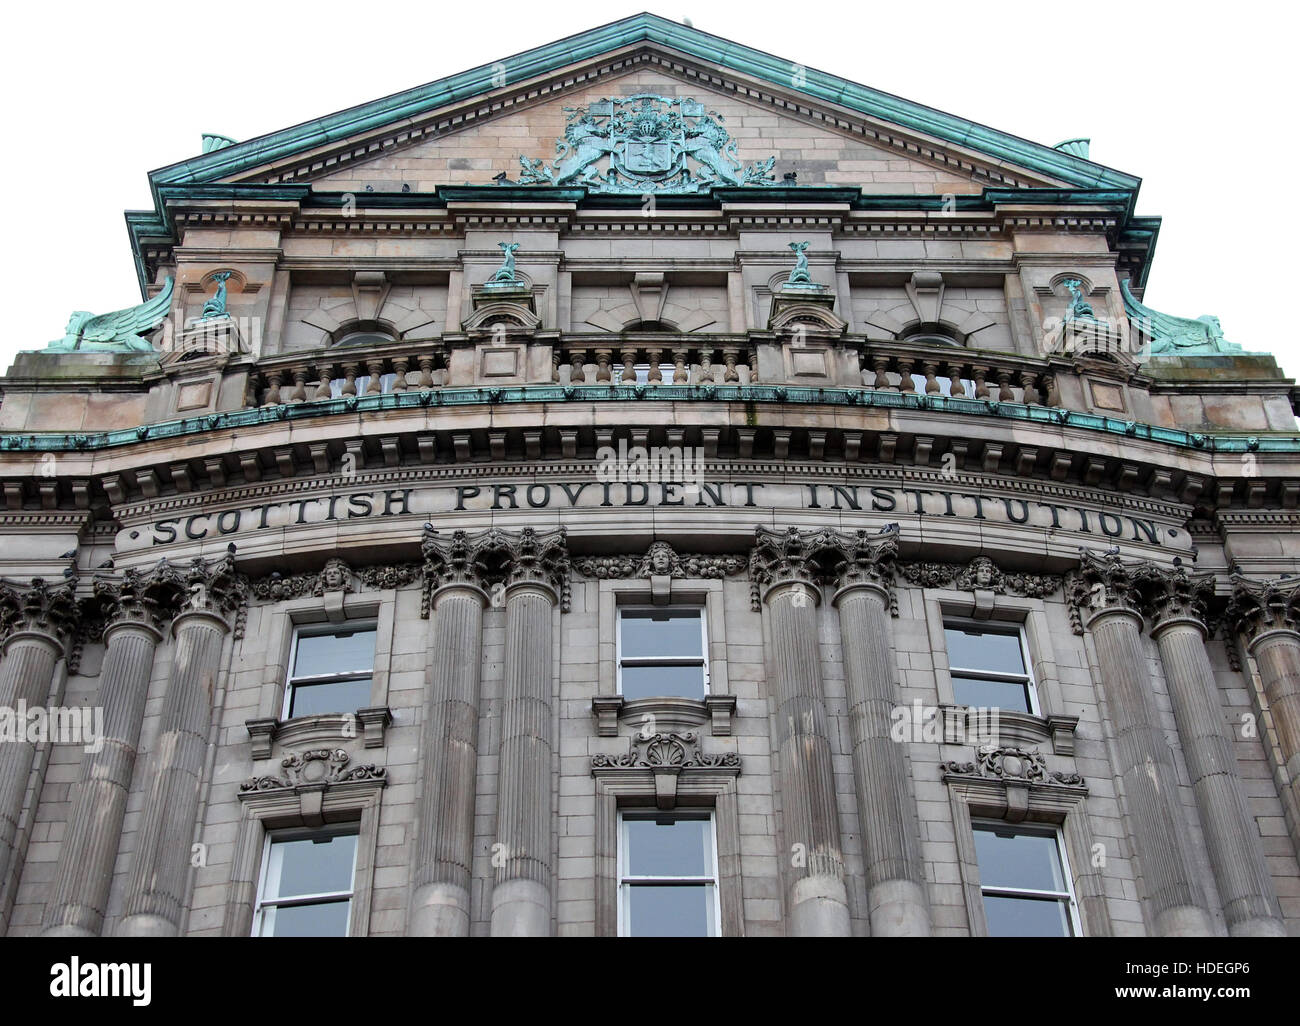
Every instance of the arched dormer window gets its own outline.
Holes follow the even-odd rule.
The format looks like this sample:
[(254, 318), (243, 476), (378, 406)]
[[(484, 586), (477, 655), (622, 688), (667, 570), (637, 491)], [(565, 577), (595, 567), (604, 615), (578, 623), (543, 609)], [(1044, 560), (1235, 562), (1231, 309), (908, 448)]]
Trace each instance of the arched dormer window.
[(905, 330), (898, 338), (903, 341), (929, 345), (960, 346), (964, 345), (964, 340), (958, 333), (944, 325), (934, 322), (917, 324)]
[(353, 347), (382, 345), (396, 340), (395, 336), (388, 332), (380, 329), (355, 328), (345, 332), (333, 345), (337, 347)]
[[(397, 335), (380, 325), (372, 322), (356, 322), (339, 329), (337, 338), (331, 345), (331, 349), (347, 349), (364, 350), (397, 341)], [(361, 373), (355, 379), (355, 395), (365, 395), (369, 391), (370, 375)], [(331, 398), (343, 397), (347, 379), (340, 377), (331, 380)], [(392, 392), (396, 374), (388, 373), (380, 376), (380, 393)]]
[[(918, 345), (951, 347), (956, 348), (964, 347), (964, 338), (958, 333), (945, 325), (934, 322), (916, 324), (903, 331), (898, 340)], [(911, 377), (918, 394), (926, 394), (926, 379), (922, 374), (912, 373)], [(951, 379), (940, 375), (937, 379), (940, 387), (940, 396), (951, 396)], [(961, 378), (966, 396), (973, 396), (975, 387), (973, 380)]]

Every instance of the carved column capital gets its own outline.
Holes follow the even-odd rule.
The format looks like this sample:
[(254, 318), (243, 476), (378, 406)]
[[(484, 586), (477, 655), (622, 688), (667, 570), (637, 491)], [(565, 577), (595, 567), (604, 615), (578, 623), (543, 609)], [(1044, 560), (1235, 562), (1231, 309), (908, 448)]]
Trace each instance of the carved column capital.
[(487, 568), (480, 557), (478, 539), (473, 539), (463, 530), (456, 530), (449, 536), (441, 536), (430, 526), (425, 526), (421, 547), (424, 579), (421, 616), (427, 619), (431, 611), (434, 593), (442, 587), (458, 584), (483, 590)]
[(755, 611), (760, 610), (762, 597), (779, 585), (794, 583), (804, 584), (816, 589), (824, 576), (823, 568), (815, 561), (819, 549), (813, 537), (827, 532), (802, 532), (792, 527), (784, 531), (760, 527), (756, 528), (756, 543), (750, 554), (751, 604)]
[(795, 527), (780, 531), (762, 527), (756, 528), (756, 544), (750, 555), (751, 604), (756, 611), (761, 608), (761, 599), (775, 587), (785, 584), (802, 584), (817, 589), (824, 583), (832, 584), (839, 590), (856, 585), (873, 586), (885, 593), (893, 610), (894, 562), (898, 555), (896, 525), (891, 526), (875, 536), (866, 531), (846, 532), (830, 530), (801, 531)]
[(89, 602), (95, 612), (84, 611), (86, 617), (98, 620), (101, 635), (119, 626), (139, 625), (160, 633), (180, 610), (189, 593), (185, 574), (177, 567), (164, 559), (151, 569), (143, 571), (132, 568), (124, 570), (120, 576), (96, 578), (92, 583), (92, 596)]
[(568, 612), (570, 604), (570, 560), (564, 528), (540, 532), (532, 528), (525, 528), (517, 532), (494, 528), (482, 534), (477, 546), (492, 578), (502, 583), (508, 588), (527, 584), (540, 585), (553, 591), (560, 603), (562, 611)]
[(1287, 577), (1273, 580), (1251, 580), (1234, 573), (1231, 578), (1233, 590), (1225, 615), (1225, 623), (1232, 634), (1245, 636), (1248, 647), (1268, 631), (1287, 630), (1300, 633), (1300, 579)]
[(68, 577), (61, 581), (51, 582), (41, 578), (34, 578), (27, 582), (0, 581), (0, 644), (5, 643), (16, 634), (30, 632), (43, 634), (61, 646), (67, 641), (75, 629), (79, 620), (79, 608), (75, 597), (76, 577)]
[(236, 639), (243, 637), (247, 613), (249, 586), (247, 578), (236, 571), (233, 551), (218, 559), (207, 562), (197, 557), (182, 573), (186, 594), (176, 615), (177, 620), (188, 615), (203, 614), (214, 617), (231, 630)]
[(882, 592), (892, 613), (897, 615), (893, 589), (898, 554), (897, 531), (883, 538), (869, 535), (864, 529), (853, 533), (831, 532), (837, 546), (831, 569), (831, 578), (837, 590), (836, 602), (841, 592), (854, 587), (870, 587)]
[(1135, 576), (1145, 612), (1151, 621), (1153, 632), (1157, 632), (1165, 626), (1177, 621), (1187, 621), (1196, 623), (1203, 632), (1208, 632), (1209, 605), (1214, 593), (1214, 575), (1210, 573), (1190, 573), (1182, 565), (1167, 568), (1148, 564), (1138, 568)]
[(1141, 620), (1143, 603), (1139, 585), (1142, 573), (1149, 564), (1144, 561), (1122, 561), (1116, 552), (1100, 554), (1081, 548), (1079, 568), (1066, 573), (1065, 590), (1072, 627), (1076, 634), (1082, 634), (1088, 623), (1105, 612), (1125, 612)]

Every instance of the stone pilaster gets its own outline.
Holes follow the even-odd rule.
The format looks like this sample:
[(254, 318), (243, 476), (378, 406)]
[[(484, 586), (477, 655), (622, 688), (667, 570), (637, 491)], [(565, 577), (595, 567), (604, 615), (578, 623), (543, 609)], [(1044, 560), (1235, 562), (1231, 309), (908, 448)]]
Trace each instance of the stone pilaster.
[(889, 609), (897, 542), (891, 538), (871, 545), (862, 531), (841, 537), (843, 560), (834, 567), (836, 590), (833, 602), (839, 613), (853, 749), (853, 762), (872, 936), (929, 936), (930, 918), (917, 816), (903, 746), (889, 736), (893, 711), (899, 704), (897, 689), (898, 673), (893, 648)]
[(104, 711), (104, 734), (100, 748), (84, 754), (66, 835), (60, 850), (50, 899), (45, 908), (43, 927), (46, 936), (97, 936), (102, 930), (133, 770), (155, 653), (170, 613), (185, 590), (181, 574), (164, 562), (147, 576), (128, 569), (120, 582), (97, 580), (93, 589), (105, 623), (103, 634), (106, 647), (97, 702)]
[(776, 706), (776, 736), (784, 834), (784, 854), (789, 858), (788, 929), (792, 936), (848, 936), (851, 931), (820, 662), (816, 607), (820, 600), (818, 550), (829, 547), (826, 531), (806, 536), (794, 528), (781, 532), (759, 527), (751, 560), (751, 578), (767, 614), (768, 664)]
[(190, 858), (224, 638), (244, 601), (246, 582), (235, 573), (233, 555), (208, 566), (197, 560), (185, 574), (187, 598), (172, 627), (175, 643), (172, 667), (161, 713), (161, 724), (127, 888), (124, 918), (117, 933), (121, 936), (175, 936), (179, 933), (190, 868)]
[(499, 562), (504, 592), (506, 623), (501, 743), (499, 748), (496, 871), (492, 898), (491, 931), (492, 936), (546, 936), (551, 932), (554, 837), (552, 807), (554, 737), (552, 699), (554, 644), (553, 611), (557, 602), (567, 609), (569, 560), (563, 529), (545, 532), (526, 529), (518, 533), (493, 530), (484, 538), (485, 563)]
[(429, 697), (421, 743), (423, 750), (423, 789), (421, 797), (408, 934), (418, 936), (468, 936), (470, 924), (470, 894), (477, 770), (483, 609), (487, 601), (479, 570), (476, 545), (460, 530), (447, 541), (427, 531), (423, 545), (426, 587), (431, 589), (430, 601), (433, 623)]
[(1233, 575), (1233, 594), (1225, 619), (1226, 629), (1244, 642), (1257, 667), (1280, 750), (1279, 785), (1284, 793), (1293, 845), (1300, 851), (1300, 581), (1292, 579), (1272, 581), (1254, 581)]
[(1285, 936), (1286, 932), (1258, 832), (1237, 769), (1235, 756), (1205, 645), (1207, 603), (1213, 592), (1213, 574), (1189, 575), (1181, 566), (1170, 570), (1151, 567), (1142, 572), (1142, 588), (1159, 651), (1206, 842), (1230, 934), (1237, 936)]
[[(58, 661), (64, 656), (66, 645), (78, 618), (73, 581), (51, 584), (37, 577), (26, 584), (0, 583), (0, 707), (10, 712), (19, 728), (25, 728), (27, 720), (18, 715), (21, 708), (44, 706), (47, 700)], [(18, 868), (15, 862), (15, 845), (36, 746), (24, 737), (0, 745), (0, 895), (11, 893)], [(0, 903), (0, 936), (7, 925), (9, 903)]]
[(1177, 779), (1168, 745), (1162, 735), (1151, 695), (1152, 684), (1141, 639), (1143, 625), (1136, 579), (1144, 564), (1126, 564), (1116, 556), (1100, 556), (1083, 551), (1080, 569), (1070, 575), (1067, 593), (1078, 622), (1092, 634), (1114, 730), (1114, 750), (1127, 802), (1131, 831), (1156, 936), (1209, 936), (1213, 932), (1204, 894), (1196, 880), (1188, 835), (1180, 810)]

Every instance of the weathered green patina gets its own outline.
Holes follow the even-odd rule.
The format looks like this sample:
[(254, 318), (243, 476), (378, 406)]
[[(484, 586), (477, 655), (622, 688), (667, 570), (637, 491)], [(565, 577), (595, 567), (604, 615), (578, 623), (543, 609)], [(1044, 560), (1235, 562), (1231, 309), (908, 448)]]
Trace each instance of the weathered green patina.
[(227, 317), (227, 288), (226, 283), (232, 275), (230, 271), (216, 273), (212, 278), (217, 284), (217, 290), (213, 297), (205, 302), (200, 319), (205, 320)]
[(1242, 347), (1225, 340), (1219, 319), (1212, 315), (1203, 315), (1195, 319), (1178, 317), (1159, 312), (1142, 304), (1134, 297), (1126, 281), (1121, 283), (1121, 291), (1126, 312), (1135, 331), (1150, 340), (1150, 355), (1170, 353), (1182, 356), (1217, 355), (1227, 353), (1244, 353)]
[(95, 315), (87, 311), (76, 311), (71, 315), (63, 338), (50, 342), (45, 351), (49, 352), (86, 351), (112, 352), (153, 351), (152, 343), (140, 336), (155, 329), (168, 315), (175, 279), (168, 278), (164, 287), (156, 297), (136, 306), (106, 314)]
[(796, 263), (785, 282), (788, 285), (811, 284), (811, 278), (806, 251), (810, 244), (807, 240), (800, 242), (791, 242), (787, 245), (796, 254)]
[(1062, 283), (1069, 290), (1071, 297), (1071, 304), (1063, 319), (1067, 322), (1074, 322), (1086, 320), (1095, 322), (1096, 318), (1093, 309), (1086, 301), (1082, 292), (1082, 282), (1077, 279), (1068, 279)]
[[(567, 120), (564, 138), (557, 141), (555, 158), (547, 165), (541, 158), (521, 157), (521, 184), (550, 186), (581, 185), (596, 193), (655, 194), (660, 192), (686, 194), (706, 191), (716, 185), (759, 186), (774, 184), (774, 156), (746, 168), (738, 156), (737, 144), (722, 127), (723, 117), (692, 98), (674, 99), (653, 94), (638, 94), (627, 97), (601, 100), (584, 107), (566, 108)], [(608, 162), (603, 174), (597, 165)]]
[(501, 267), (497, 269), (489, 280), (489, 284), (506, 285), (516, 285), (520, 283), (516, 270), (515, 257), (515, 252), (519, 247), (520, 243), (511, 243), (501, 242), (497, 245), (503, 250), (504, 258)]
[(504, 387), (459, 387), (359, 396), (260, 407), (98, 433), (0, 433), (0, 451), (95, 451), (154, 441), (199, 435), (212, 431), (250, 427), (260, 424), (423, 407), (501, 406), (555, 402), (599, 403), (637, 400), (665, 402), (736, 402), (747, 410), (764, 404), (918, 410), (1039, 423), (1212, 453), (1300, 453), (1300, 434), (1262, 432), (1251, 436), (1191, 432), (1095, 414), (1012, 402), (870, 389), (753, 385), (601, 385), (543, 385)]
[[(326, 146), (397, 123), (416, 120), (439, 108), (499, 90), (504, 82), (520, 82), (553, 73), (569, 65), (642, 43), (656, 44), (755, 79), (964, 147), (1065, 184), (1061, 196), (1076, 194), (1079, 190), (1108, 192), (1120, 196), (1124, 212), (1117, 241), (1129, 248), (1146, 251), (1146, 259), (1135, 272), (1141, 285), (1160, 219), (1134, 217), (1133, 206), (1141, 179), (1088, 161), (1068, 150), (1046, 146), (765, 53), (652, 14), (641, 13), (529, 50), (511, 57), (264, 136), (220, 148), (150, 173), (154, 210), (128, 212), (127, 221), (143, 291), (148, 281), (142, 251), (147, 242), (175, 240), (163, 190), (180, 185), (231, 188), (214, 184), (295, 154)], [(1015, 202), (1055, 202), (1046, 190), (1002, 190), (985, 190), (984, 202), (1014, 202), (997, 195), (1020, 196)], [(943, 197), (864, 197), (900, 209), (912, 209), (917, 200), (944, 202)], [(258, 185), (262, 199), (308, 188)], [(358, 203), (379, 203), (369, 193)], [(962, 210), (966, 197), (958, 196), (957, 208)]]

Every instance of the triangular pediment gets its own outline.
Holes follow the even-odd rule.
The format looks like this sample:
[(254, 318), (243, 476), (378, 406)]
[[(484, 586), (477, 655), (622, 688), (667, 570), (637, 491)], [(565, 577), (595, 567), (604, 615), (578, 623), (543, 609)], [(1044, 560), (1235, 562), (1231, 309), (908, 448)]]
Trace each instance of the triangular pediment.
[(550, 162), (567, 123), (565, 109), (641, 93), (695, 100), (717, 114), (745, 167), (773, 156), (776, 180), (794, 170), (799, 184), (861, 186), (865, 192), (897, 194), (978, 192), (986, 188), (1136, 188), (1138, 180), (1062, 151), (1034, 143), (643, 13), (443, 80), (164, 168), (150, 176), (155, 188), (172, 183), (312, 184), (319, 189), (428, 192), (440, 185), (489, 184), (495, 175), (520, 178), (520, 155)]
[[(601, 77), (586, 88), (569, 90), (553, 99), (510, 110), (402, 144), (392, 140), (375, 154), (363, 151), (331, 169), (298, 165), (281, 168), (282, 181), (310, 181), (315, 189), (331, 191), (427, 192), (444, 185), (489, 185), (502, 174), (511, 182), (526, 181), (530, 172), (537, 184), (586, 185), (594, 191), (607, 187), (612, 164), (620, 164), (626, 142), (609, 128), (611, 107), (618, 118), (646, 108), (663, 120), (700, 111), (692, 120), (715, 136), (704, 140), (699, 129), (690, 141), (703, 146), (705, 152), (674, 153), (674, 139), (641, 144), (647, 161), (680, 162), (686, 178), (698, 183), (714, 173), (708, 165), (723, 162), (739, 176), (776, 182), (792, 171), (800, 185), (861, 186), (867, 193), (978, 193), (985, 186), (938, 160), (893, 151), (794, 111), (780, 111), (660, 68), (645, 67)], [(604, 134), (588, 140), (573, 139), (584, 119)], [(680, 191), (683, 175), (662, 177), (668, 192)], [(638, 179), (623, 171), (623, 191), (639, 192)], [(645, 179), (647, 189), (658, 179), (653, 174)], [(521, 156), (533, 165), (525, 169)]]

